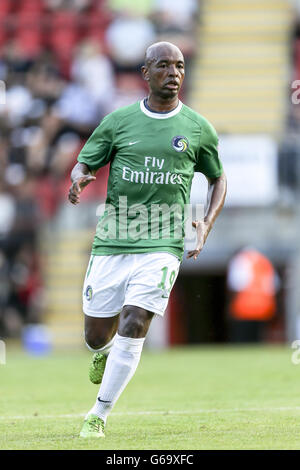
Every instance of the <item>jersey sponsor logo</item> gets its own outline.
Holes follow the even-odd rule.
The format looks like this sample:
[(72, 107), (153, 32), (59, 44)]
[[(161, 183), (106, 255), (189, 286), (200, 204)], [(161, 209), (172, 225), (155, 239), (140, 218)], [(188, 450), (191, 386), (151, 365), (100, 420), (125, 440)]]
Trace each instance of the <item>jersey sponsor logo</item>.
[(122, 170), (122, 180), (128, 181), (132, 183), (143, 184), (170, 184), (174, 185), (183, 183), (183, 175), (175, 173), (167, 172), (166, 173), (162, 172), (153, 172), (148, 168), (144, 171), (135, 171), (128, 167), (124, 166)]
[(88, 285), (85, 292), (86, 299), (89, 301), (92, 299), (93, 293), (92, 287), (89, 285)]
[(128, 181), (132, 183), (143, 184), (173, 184), (171, 185), (179, 184), (183, 184), (183, 175), (180, 173), (172, 173), (169, 171), (165, 172), (164, 170), (165, 158), (159, 158), (151, 156), (144, 156), (144, 169), (142, 166), (140, 171), (134, 170), (127, 166), (124, 166), (122, 170), (122, 180)]
[(174, 136), (172, 140), (172, 147), (178, 152), (185, 152), (189, 147), (189, 142), (186, 136)]

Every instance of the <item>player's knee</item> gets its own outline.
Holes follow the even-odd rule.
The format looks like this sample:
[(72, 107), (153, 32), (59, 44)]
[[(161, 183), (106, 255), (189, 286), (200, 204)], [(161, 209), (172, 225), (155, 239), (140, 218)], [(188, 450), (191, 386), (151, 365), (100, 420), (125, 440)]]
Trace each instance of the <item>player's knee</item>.
[(94, 332), (90, 331), (85, 331), (85, 339), (86, 343), (91, 349), (96, 350), (103, 348), (110, 340), (110, 339), (106, 334), (100, 333), (95, 334)]
[(120, 320), (119, 329), (118, 333), (122, 336), (134, 338), (140, 338), (146, 335), (152, 314), (138, 307), (124, 306)]
[(92, 317), (85, 315), (85, 322), (84, 327), (86, 344), (92, 349), (97, 350), (102, 348), (106, 346), (111, 340), (114, 336), (116, 332), (118, 324), (118, 316), (105, 318)]

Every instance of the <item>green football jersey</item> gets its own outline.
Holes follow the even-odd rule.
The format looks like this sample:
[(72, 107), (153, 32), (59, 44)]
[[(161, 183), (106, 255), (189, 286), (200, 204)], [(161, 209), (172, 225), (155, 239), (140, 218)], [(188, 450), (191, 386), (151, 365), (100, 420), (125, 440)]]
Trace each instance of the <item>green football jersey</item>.
[(200, 172), (210, 178), (219, 177), (223, 171), (218, 155), (218, 138), (215, 130), (205, 118), (180, 102), (175, 109), (167, 113), (159, 113), (149, 110), (142, 101), (119, 109), (106, 116), (85, 144), (78, 157), (78, 162), (84, 163), (92, 170), (96, 170), (110, 162), (110, 169), (106, 201), (103, 214), (99, 218), (92, 250), (94, 255), (103, 255), (127, 253), (155, 252), (160, 251), (172, 253), (181, 259), (184, 248), (184, 225), (186, 218), (185, 208), (189, 204), (191, 184), (195, 172)]

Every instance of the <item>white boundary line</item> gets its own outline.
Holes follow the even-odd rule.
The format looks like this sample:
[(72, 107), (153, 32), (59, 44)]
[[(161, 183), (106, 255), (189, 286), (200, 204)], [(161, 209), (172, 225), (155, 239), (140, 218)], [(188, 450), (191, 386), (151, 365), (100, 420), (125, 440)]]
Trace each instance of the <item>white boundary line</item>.
[[(242, 408), (220, 409), (202, 409), (186, 411), (187, 410), (167, 410), (155, 411), (119, 412), (112, 412), (111, 415), (114, 416), (127, 416), (160, 415), (164, 416), (175, 415), (193, 415), (209, 413), (228, 413), (251, 412), (268, 412), (291, 411), (300, 411), (300, 406), (293, 407), (278, 407), (256, 408)], [(43, 415), (38, 414), (28, 415), (4, 416), (0, 416), (0, 421), (6, 420), (10, 420), (35, 419), (39, 418), (46, 419), (50, 419), (73, 418), (84, 417), (87, 413), (78, 413), (74, 414)]]

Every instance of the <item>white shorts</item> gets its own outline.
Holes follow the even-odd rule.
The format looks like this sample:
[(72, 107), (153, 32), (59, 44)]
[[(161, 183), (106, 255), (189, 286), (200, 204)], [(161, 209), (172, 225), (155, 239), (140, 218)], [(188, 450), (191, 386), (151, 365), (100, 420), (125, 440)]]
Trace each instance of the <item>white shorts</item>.
[(125, 304), (137, 306), (159, 315), (163, 315), (167, 305), (170, 293), (176, 279), (180, 265), (179, 259), (175, 256), (166, 252), (153, 252), (155, 253), (125, 254), (104, 256), (98, 255), (92, 255), (86, 273), (83, 290), (83, 311), (88, 316), (104, 318), (118, 315)]

